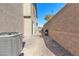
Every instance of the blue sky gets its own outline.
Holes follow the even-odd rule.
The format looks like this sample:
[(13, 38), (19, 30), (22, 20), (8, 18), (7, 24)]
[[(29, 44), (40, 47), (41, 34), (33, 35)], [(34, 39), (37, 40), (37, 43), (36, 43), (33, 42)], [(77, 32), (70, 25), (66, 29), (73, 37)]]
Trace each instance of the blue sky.
[(38, 19), (37, 17), (38, 25), (39, 26), (43, 26), (47, 21), (43, 18), (47, 15), (50, 14), (54, 15), (60, 10), (64, 7), (65, 4), (63, 3), (37, 3), (37, 15)]

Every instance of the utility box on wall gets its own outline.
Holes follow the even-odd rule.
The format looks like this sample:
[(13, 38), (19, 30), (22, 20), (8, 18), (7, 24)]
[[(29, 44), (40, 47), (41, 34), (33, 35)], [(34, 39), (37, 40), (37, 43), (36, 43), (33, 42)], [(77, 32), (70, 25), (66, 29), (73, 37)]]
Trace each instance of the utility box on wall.
[(0, 56), (16, 56), (20, 55), (20, 54), (22, 50), (22, 42), (23, 44), (22, 39), (22, 34), (21, 34), (17, 32), (8, 32), (10, 33), (6, 32), (2, 32), (4, 33), (0, 33)]

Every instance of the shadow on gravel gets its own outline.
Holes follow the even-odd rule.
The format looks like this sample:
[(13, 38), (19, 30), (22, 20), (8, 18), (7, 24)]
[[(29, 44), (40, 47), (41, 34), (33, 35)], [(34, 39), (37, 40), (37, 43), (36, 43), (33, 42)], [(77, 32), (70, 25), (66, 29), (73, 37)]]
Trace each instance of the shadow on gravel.
[(22, 53), (18, 56), (24, 56), (24, 53)]
[[(24, 48), (25, 44), (25, 42), (22, 43), (22, 48)], [(24, 53), (22, 53), (18, 56), (24, 56)]]
[(22, 46), (24, 49), (25, 43), (25, 42), (23, 42)]
[(53, 53), (57, 56), (74, 56), (68, 51), (64, 49), (66, 48), (64, 48), (55, 41), (52, 39), (51, 39), (47, 36), (42, 35), (43, 38), (47, 48)]

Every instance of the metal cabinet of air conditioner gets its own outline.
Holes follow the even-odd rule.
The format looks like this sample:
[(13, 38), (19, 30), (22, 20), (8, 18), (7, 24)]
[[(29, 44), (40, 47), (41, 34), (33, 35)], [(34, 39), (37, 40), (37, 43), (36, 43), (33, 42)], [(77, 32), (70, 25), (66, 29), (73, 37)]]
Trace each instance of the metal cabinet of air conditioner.
[(22, 42), (23, 44), (22, 39), (22, 34), (21, 34), (17, 32), (2, 32), (4, 33), (0, 33), (0, 56), (16, 56), (20, 55), (20, 54), (22, 50)]

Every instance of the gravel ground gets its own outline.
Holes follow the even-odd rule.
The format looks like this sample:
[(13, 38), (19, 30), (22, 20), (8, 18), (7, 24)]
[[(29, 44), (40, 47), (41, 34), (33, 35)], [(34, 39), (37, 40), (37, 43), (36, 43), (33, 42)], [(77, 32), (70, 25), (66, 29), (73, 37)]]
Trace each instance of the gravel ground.
[(24, 53), (24, 56), (67, 56), (71, 55), (71, 54), (58, 44), (54, 41), (45, 36), (39, 35), (34, 35), (36, 36), (32, 36), (32, 37), (27, 39), (25, 36), (24, 40), (25, 44), (22, 52)]
[(29, 39), (25, 39), (25, 45), (23, 50), (24, 56), (49, 56), (54, 55), (46, 46), (42, 37), (38, 36), (33, 36), (33, 37)]

